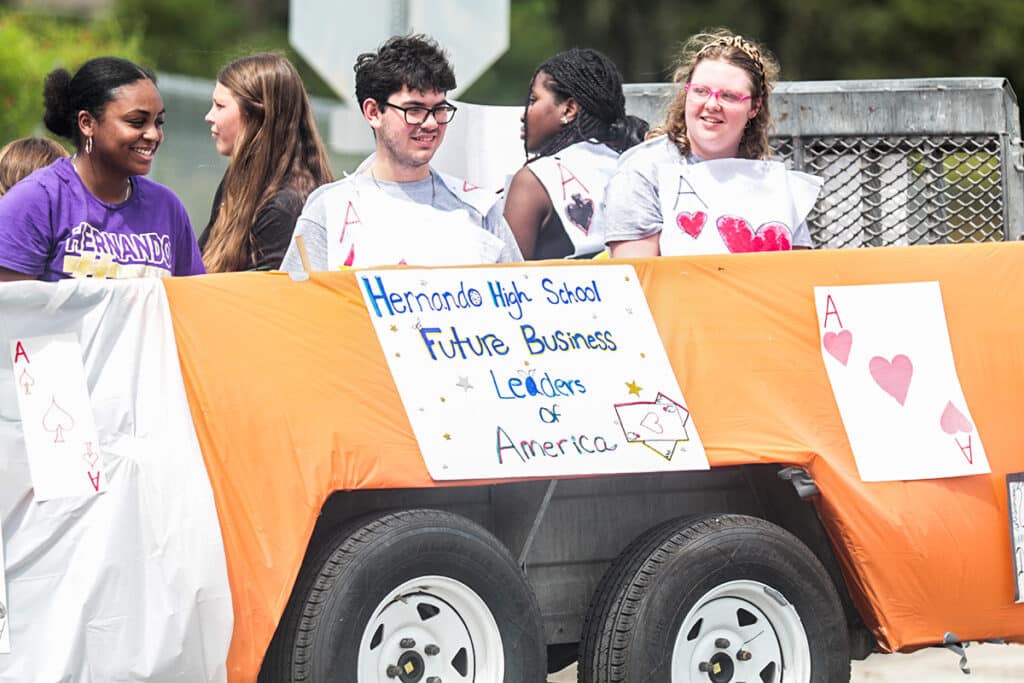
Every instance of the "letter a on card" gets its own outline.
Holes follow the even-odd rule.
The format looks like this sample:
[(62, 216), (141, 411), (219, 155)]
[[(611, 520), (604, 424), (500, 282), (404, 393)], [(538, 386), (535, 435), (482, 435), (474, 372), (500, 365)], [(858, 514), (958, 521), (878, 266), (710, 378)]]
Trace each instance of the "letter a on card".
[(107, 483), (86, 381), (81, 348), (74, 334), (15, 339), (11, 343), (17, 397), (32, 483), (36, 501), (55, 498), (95, 495), (107, 489)]

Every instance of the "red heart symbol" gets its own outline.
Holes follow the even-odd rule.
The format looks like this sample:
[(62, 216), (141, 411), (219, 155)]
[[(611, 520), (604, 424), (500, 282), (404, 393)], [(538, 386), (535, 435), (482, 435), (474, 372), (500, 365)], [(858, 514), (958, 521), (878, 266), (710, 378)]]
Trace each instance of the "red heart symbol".
[(945, 433), (952, 435), (961, 432), (969, 433), (973, 431), (973, 426), (969, 420), (950, 402), (948, 402), (940, 418), (940, 426)]
[(707, 217), (705, 212), (699, 211), (694, 213), (684, 212), (680, 212), (677, 216), (677, 225), (687, 234), (696, 239), (701, 233)]
[(905, 355), (900, 354), (893, 357), (891, 362), (880, 356), (872, 357), (869, 363), (869, 370), (876, 383), (886, 392), (898, 401), (900, 405), (904, 405), (913, 373), (913, 367), (909, 358)]
[(843, 330), (837, 333), (826, 332), (823, 338), (823, 345), (827, 352), (839, 361), (842, 365), (846, 366), (847, 364), (852, 344), (852, 333), (848, 330)]
[(718, 229), (727, 247), (731, 253), (774, 251), (791, 249), (791, 240), (789, 228), (781, 223), (771, 222), (763, 224), (755, 232), (747, 221), (741, 218), (732, 216), (722, 216), (717, 222)]

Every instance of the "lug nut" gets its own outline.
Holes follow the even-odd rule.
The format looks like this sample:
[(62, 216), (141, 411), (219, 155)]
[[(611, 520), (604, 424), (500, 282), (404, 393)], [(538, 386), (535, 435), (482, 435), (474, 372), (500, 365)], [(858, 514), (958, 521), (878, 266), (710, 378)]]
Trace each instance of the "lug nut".
[(429, 656), (434, 656), (439, 654), (440, 650), (439, 646), (435, 644), (427, 644), (424, 649), (425, 654)]
[(737, 652), (736, 656), (739, 661), (749, 661), (752, 657), (751, 652), (742, 649)]
[(700, 662), (698, 666), (699, 671), (704, 672), (710, 672), (712, 669), (710, 662)]
[(415, 647), (415, 640), (411, 638), (402, 638), (399, 644), (401, 648), (410, 649)]
[(440, 677), (432, 676), (426, 679), (425, 683), (442, 683), (442, 679)]
[(717, 638), (715, 641), (715, 647), (721, 649), (727, 649), (730, 647), (730, 643), (728, 639), (724, 638)]
[(397, 665), (389, 665), (386, 670), (386, 675), (390, 678), (395, 678), (399, 676), (401, 672)]

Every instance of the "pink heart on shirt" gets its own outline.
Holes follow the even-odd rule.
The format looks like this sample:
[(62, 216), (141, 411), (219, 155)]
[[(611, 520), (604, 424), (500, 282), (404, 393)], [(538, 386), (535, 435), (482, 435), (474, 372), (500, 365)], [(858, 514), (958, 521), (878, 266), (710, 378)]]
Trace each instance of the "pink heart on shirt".
[(705, 212), (699, 211), (693, 213), (685, 212), (680, 212), (677, 216), (676, 223), (685, 233), (694, 238), (698, 237), (702, 231), (707, 217)]
[(791, 241), (790, 230), (786, 225), (776, 222), (763, 223), (755, 232), (747, 221), (741, 218), (733, 216), (723, 216), (717, 220), (718, 229), (727, 247), (731, 253), (739, 253), (787, 250), (791, 250)]

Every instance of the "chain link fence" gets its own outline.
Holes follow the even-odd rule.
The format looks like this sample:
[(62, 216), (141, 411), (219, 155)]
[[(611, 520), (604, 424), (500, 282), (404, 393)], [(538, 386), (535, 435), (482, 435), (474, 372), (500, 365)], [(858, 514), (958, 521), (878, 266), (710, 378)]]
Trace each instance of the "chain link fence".
[[(823, 177), (825, 183), (808, 221), (816, 247), (834, 248), (969, 242), (1017, 239), (1024, 228), (1024, 169), (1022, 165), (1019, 112), (1013, 92), (1005, 78), (979, 78), (779, 83), (770, 101), (776, 125), (771, 138), (773, 157), (791, 168)], [(627, 100), (630, 112), (658, 122), (675, 89), (670, 84), (627, 85)]]

